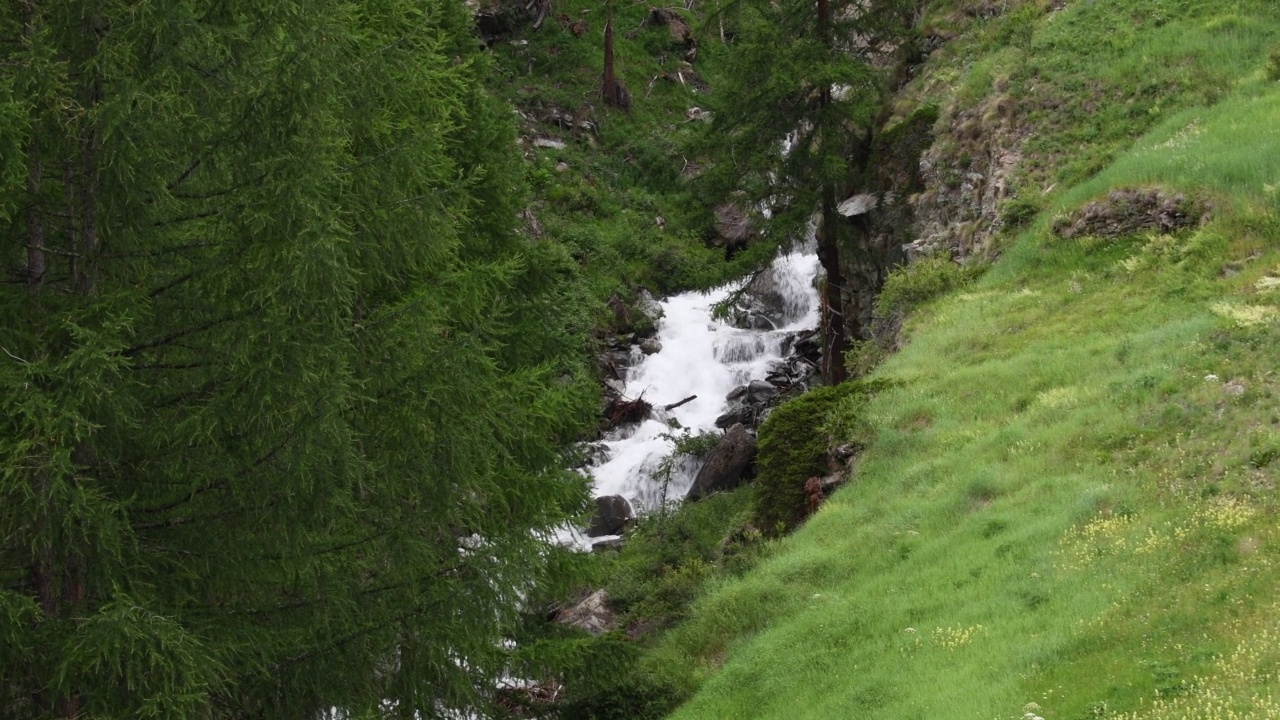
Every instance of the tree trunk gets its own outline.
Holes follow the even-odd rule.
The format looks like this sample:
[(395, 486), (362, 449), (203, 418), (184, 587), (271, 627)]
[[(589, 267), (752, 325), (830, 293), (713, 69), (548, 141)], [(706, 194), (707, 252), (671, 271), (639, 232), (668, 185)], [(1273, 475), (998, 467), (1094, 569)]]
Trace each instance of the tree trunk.
[[(847, 378), (844, 357), (847, 346), (842, 298), (844, 281), (840, 266), (839, 231), (842, 218), (837, 209), (836, 189), (828, 178), (823, 182), (821, 216), (818, 238), (818, 255), (826, 275), (823, 289), (822, 316), (823, 341), (822, 374), (824, 384), (830, 386), (838, 384)], [(820, 38), (829, 49), (833, 45), (831, 36), (832, 14), (829, 0), (817, 0), (818, 30)], [(831, 87), (827, 85), (820, 89), (818, 113), (822, 113), (832, 101)]]
[(847, 344), (842, 296), (844, 282), (840, 264), (839, 241), (839, 229), (841, 217), (837, 211), (834, 188), (827, 185), (823, 190), (822, 213), (817, 235), (819, 259), (826, 274), (823, 286), (822, 309), (822, 333), (823, 337), (822, 376), (824, 384), (829, 386), (838, 384), (847, 378), (844, 359)]

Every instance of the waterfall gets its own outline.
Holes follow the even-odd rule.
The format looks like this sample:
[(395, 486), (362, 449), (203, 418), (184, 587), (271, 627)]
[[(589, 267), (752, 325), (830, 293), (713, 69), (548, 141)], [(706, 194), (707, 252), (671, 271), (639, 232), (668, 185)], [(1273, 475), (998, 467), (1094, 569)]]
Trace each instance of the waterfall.
[[(689, 459), (673, 468), (666, 482), (653, 477), (672, 450), (672, 442), (663, 436), (672, 433), (675, 423), (695, 434), (716, 430), (715, 421), (728, 407), (727, 395), (737, 387), (765, 378), (772, 367), (786, 355), (792, 332), (816, 327), (819, 322), (819, 296), (813, 284), (821, 266), (811, 242), (809, 247), (778, 257), (765, 272), (780, 321), (764, 323), (767, 329), (741, 329), (713, 317), (713, 307), (743, 285), (742, 281), (706, 293), (690, 292), (670, 297), (660, 303), (663, 313), (656, 332), (662, 349), (649, 356), (633, 354), (639, 361), (626, 371), (624, 396), (633, 399), (641, 396), (654, 406), (654, 416), (636, 425), (619, 428), (604, 436), (605, 459), (589, 469), (595, 496), (620, 495), (628, 499), (639, 514), (658, 507), (665, 502), (682, 499), (692, 484), (700, 464)], [(693, 395), (698, 398), (666, 413), (662, 408)]]

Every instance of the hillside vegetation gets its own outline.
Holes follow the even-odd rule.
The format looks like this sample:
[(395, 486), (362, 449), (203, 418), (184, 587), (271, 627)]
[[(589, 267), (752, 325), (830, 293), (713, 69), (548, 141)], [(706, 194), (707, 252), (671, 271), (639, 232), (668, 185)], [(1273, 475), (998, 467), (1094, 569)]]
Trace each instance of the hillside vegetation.
[[(963, 106), (1003, 92), (1035, 101), (1023, 107), (1027, 159), (1018, 176), (1018, 196), (1034, 203), (1023, 230), (1002, 235), (1003, 255), (981, 279), (916, 308), (903, 330), (904, 347), (872, 375), (889, 384), (866, 408), (833, 406), (828, 426), (836, 435), (860, 411), (875, 433), (852, 481), (762, 564), (741, 578), (714, 581), (683, 622), (646, 658), (647, 668), (696, 693), (675, 718), (1141, 718), (1276, 717), (1280, 630), (1276, 481), (1280, 478), (1280, 384), (1275, 363), (1280, 334), (1280, 90), (1271, 51), (1280, 40), (1280, 9), (1262, 2), (1124, 0), (1115, 2), (1026, 3), (981, 20), (940, 2), (931, 17), (938, 28), (953, 22), (958, 38), (934, 57), (902, 97), (904, 106), (929, 99), (944, 104), (943, 125)], [(1091, 200), (1112, 211), (1130, 196), (1113, 190), (1156, 187), (1207, 214), (1199, 224), (1166, 233), (1156, 228), (1110, 237), (1061, 233)]]

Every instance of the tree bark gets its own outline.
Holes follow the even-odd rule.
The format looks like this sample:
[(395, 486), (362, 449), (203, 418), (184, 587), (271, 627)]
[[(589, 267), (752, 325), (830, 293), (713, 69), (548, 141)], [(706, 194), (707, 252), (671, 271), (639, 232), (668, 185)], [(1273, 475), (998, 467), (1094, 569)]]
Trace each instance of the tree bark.
[[(842, 298), (844, 282), (840, 264), (839, 231), (842, 219), (837, 208), (836, 190), (830, 179), (823, 179), (821, 217), (818, 233), (818, 255), (826, 275), (823, 288), (822, 317), (823, 338), (822, 371), (823, 383), (829, 386), (838, 384), (847, 378), (844, 359), (847, 343)], [(830, 49), (833, 43), (831, 37), (832, 19), (830, 0), (817, 0), (818, 30), (821, 41)], [(832, 102), (831, 86), (824, 84), (819, 93), (818, 112), (822, 113)]]
[(847, 379), (844, 358), (848, 343), (846, 335), (842, 296), (844, 282), (840, 261), (838, 228), (842, 219), (837, 210), (834, 188), (828, 185), (823, 188), (821, 220), (817, 235), (819, 260), (826, 274), (823, 289), (821, 322), (823, 335), (822, 376), (824, 384), (829, 386), (838, 384)]

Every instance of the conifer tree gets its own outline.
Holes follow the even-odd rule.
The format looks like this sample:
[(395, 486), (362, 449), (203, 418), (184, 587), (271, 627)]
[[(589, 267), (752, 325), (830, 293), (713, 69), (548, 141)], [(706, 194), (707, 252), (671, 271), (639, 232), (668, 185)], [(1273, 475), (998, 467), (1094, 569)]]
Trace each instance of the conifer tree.
[(564, 327), (556, 259), (513, 233), (518, 187), (511, 112), (484, 92), (485, 70), (463, 4), (441, 0), (232, 0), (216, 3), (21, 0), (0, 5), (0, 470), (0, 703), (11, 715), (36, 718), (210, 717), (303, 718), (337, 706), (353, 713), (391, 708), (407, 717), (477, 706), (502, 666), (501, 634), (527, 588), (545, 578), (554, 557), (536, 537), (584, 505), (585, 483), (563, 466), (560, 450), (592, 408), (576, 374), (576, 337)]
[(846, 379), (843, 356), (847, 346), (847, 327), (856, 327), (856, 313), (846, 313), (841, 254), (861, 252), (838, 208), (842, 199), (859, 189), (888, 92), (889, 74), (911, 32), (910, 19), (915, 0), (733, 0), (721, 10), (735, 28), (727, 72), (715, 84), (713, 96), (714, 119), (701, 151), (713, 161), (701, 182), (710, 195), (720, 199), (744, 190), (747, 205), (769, 207), (768, 230), (777, 238), (801, 237), (816, 211), (818, 252), (826, 276), (822, 293), (823, 379), (829, 385)]

